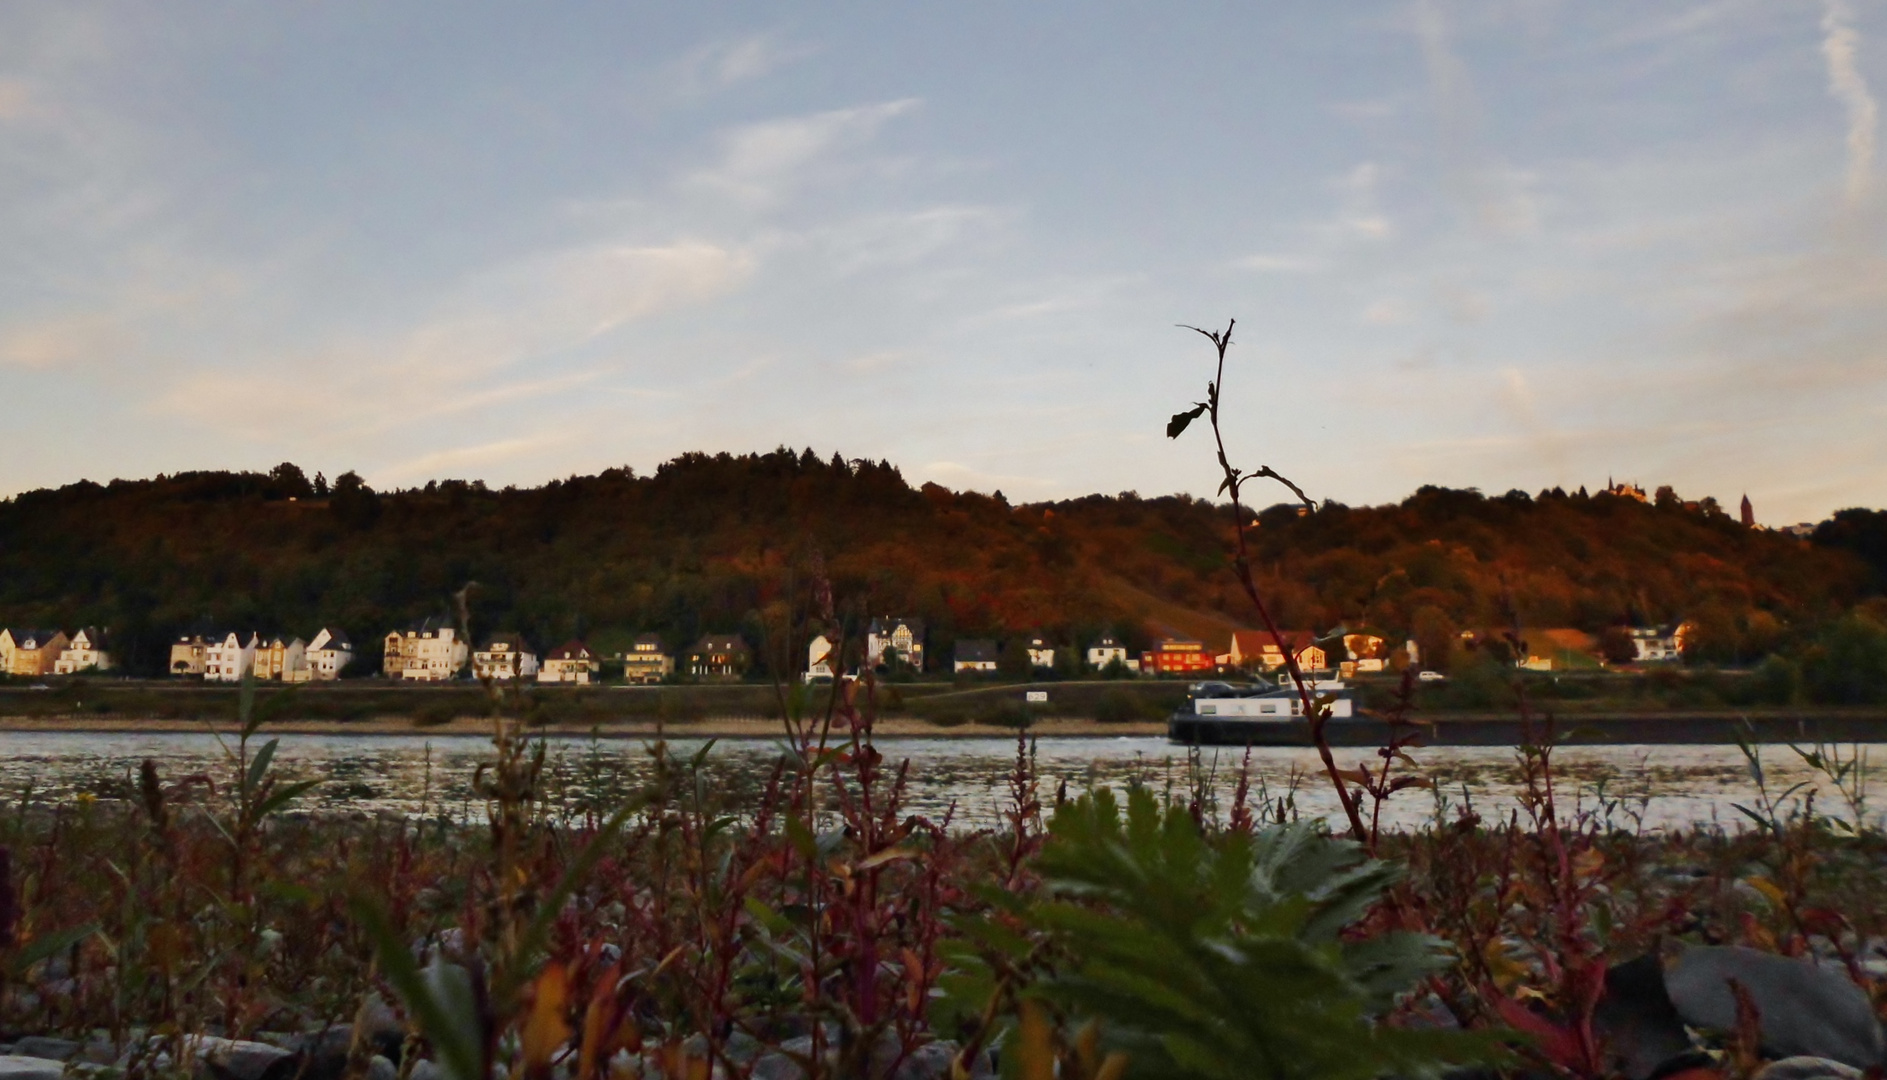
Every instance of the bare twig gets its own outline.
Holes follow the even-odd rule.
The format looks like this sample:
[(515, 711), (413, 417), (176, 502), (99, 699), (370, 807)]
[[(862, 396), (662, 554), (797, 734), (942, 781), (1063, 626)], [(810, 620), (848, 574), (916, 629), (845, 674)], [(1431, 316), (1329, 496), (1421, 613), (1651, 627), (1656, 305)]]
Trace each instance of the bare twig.
[(1168, 437), (1177, 438), (1193, 420), (1205, 414), (1213, 430), (1217, 459), (1224, 477), (1219, 491), (1229, 495), (1233, 509), (1236, 540), (1234, 567), (1239, 583), (1277, 646), (1300, 699), (1312, 739), (1326, 774), (1337, 794), (1355, 839), (1366, 844), (1372, 835), (1362, 820), (1357, 798), (1341, 774), (1333, 754), (1325, 728), (1330, 714), (1328, 702), (1315, 698), (1293, 652), (1284, 639), (1258, 589), (1250, 567), (1244, 511), (1240, 495), (1243, 484), (1256, 479), (1274, 479), (1294, 493), (1305, 506), (1315, 511), (1316, 503), (1295, 483), (1267, 465), (1249, 473), (1231, 465), (1223, 440), (1220, 412), (1226, 353), (1232, 340), (1233, 318), (1222, 333), (1182, 324), (1211, 340), (1217, 352), (1217, 377), (1208, 384), (1206, 400), (1172, 417), (1167, 430)]

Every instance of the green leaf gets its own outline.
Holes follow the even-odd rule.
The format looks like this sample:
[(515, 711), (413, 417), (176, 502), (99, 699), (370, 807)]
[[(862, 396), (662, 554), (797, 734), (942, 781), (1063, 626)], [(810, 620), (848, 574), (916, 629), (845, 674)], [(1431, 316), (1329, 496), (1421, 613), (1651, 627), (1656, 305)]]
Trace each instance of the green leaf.
[(279, 739), (272, 739), (263, 745), (252, 760), (244, 778), (244, 794), (256, 791), (267, 771), (279, 745)]
[(36, 964), (66, 951), (74, 945), (98, 932), (99, 926), (95, 921), (75, 927), (38, 936), (20, 948), (9, 964), (11, 974), (16, 978), (22, 976)]
[(255, 820), (260, 821), (276, 811), (300, 795), (318, 786), (321, 780), (307, 780), (288, 784), (272, 792), (269, 796), (256, 806), (254, 812)]
[(411, 954), (378, 905), (358, 896), (351, 904), (355, 917), (375, 944), (380, 967), (408, 1007), (417, 1016), (421, 1028), (456, 1080), (479, 1080), (481, 1053), (475, 999), (465, 971), (453, 964), (457, 977), (436, 961), (423, 974)]
[(1192, 421), (1196, 419), (1206, 411), (1207, 406), (1202, 403), (1188, 410), (1177, 413), (1172, 416), (1166, 429), (1166, 433), (1169, 438), (1176, 438), (1185, 431)]

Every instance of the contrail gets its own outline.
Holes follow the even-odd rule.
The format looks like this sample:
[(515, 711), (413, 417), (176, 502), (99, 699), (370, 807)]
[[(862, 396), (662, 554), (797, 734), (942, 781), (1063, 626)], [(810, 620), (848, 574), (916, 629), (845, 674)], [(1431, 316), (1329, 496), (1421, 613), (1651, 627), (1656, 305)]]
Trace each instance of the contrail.
[(1846, 0), (1825, 0), (1822, 27), (1825, 34), (1822, 47), (1828, 70), (1830, 92), (1846, 106), (1849, 121), (1847, 139), (1849, 162), (1847, 181), (1847, 198), (1850, 205), (1858, 205), (1866, 199), (1871, 186), (1878, 114), (1878, 106), (1856, 62), (1860, 36), (1851, 24), (1851, 17)]

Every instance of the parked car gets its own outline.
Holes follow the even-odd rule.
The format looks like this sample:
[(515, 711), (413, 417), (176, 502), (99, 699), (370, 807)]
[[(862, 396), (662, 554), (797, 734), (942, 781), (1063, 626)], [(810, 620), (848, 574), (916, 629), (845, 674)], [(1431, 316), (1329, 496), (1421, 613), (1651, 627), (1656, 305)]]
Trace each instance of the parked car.
[(1417, 679), (1424, 682), (1445, 681), (1447, 677), (1442, 673), (1431, 670), (1423, 670), (1418, 673)]

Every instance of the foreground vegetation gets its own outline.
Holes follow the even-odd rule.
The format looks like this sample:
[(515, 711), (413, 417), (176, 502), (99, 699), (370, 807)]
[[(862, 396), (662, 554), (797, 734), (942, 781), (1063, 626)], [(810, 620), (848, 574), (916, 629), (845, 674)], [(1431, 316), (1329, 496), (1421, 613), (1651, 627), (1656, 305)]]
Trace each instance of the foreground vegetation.
[[(157, 1076), (185, 1057), (183, 1034), (272, 1039), (333, 1028), (343, 1049), (299, 1067), (365, 1075), (374, 1054), (471, 1078), (500, 1063), (513, 1075), (771, 1076), (790, 1064), (819, 1076), (968, 1075), (989, 1069), (1059, 1068), (1061, 1076), (1371, 1076), (1475, 1059), (1596, 1077), (1617, 1072), (1620, 1036), (1605, 1025), (1606, 970), (1679, 942), (1745, 944), (1773, 953), (1827, 956), (1873, 994), (1887, 932), (1887, 839), (1872, 823), (1863, 765), (1823, 751), (1824, 794), (1765, 792), (1742, 831), (1643, 832), (1630, 804), (1587, 798), (1569, 812), (1546, 748), (1522, 748), (1526, 813), (1507, 821), (1482, 821), (1470, 801), (1442, 799), (1391, 755), (1356, 780), (1372, 799), (1434, 799), (1430, 827), (1343, 840), (1298, 817), (1290, 795), (1239, 786), (1222, 800), (1202, 773), (1164, 790), (1041, 791), (1019, 741), (1004, 828), (974, 831), (902, 807), (906, 768), (873, 747), (871, 702), (838, 700), (797, 718), (791, 752), (743, 786), (710, 781), (706, 751), (681, 761), (655, 742), (656, 780), (621, 806), (575, 803), (551, 789), (543, 747), (516, 721), (498, 721), (490, 763), (479, 775), (483, 820), (297, 815), (295, 784), (254, 721), (214, 774), (166, 777), (147, 764), (135, 799), (43, 806), (24, 795), (0, 817), (6, 856), (0, 899), (0, 1029), (118, 1047), (118, 1068)], [(1759, 1041), (1728, 1031), (1712, 1069), (1753, 1069)]]

